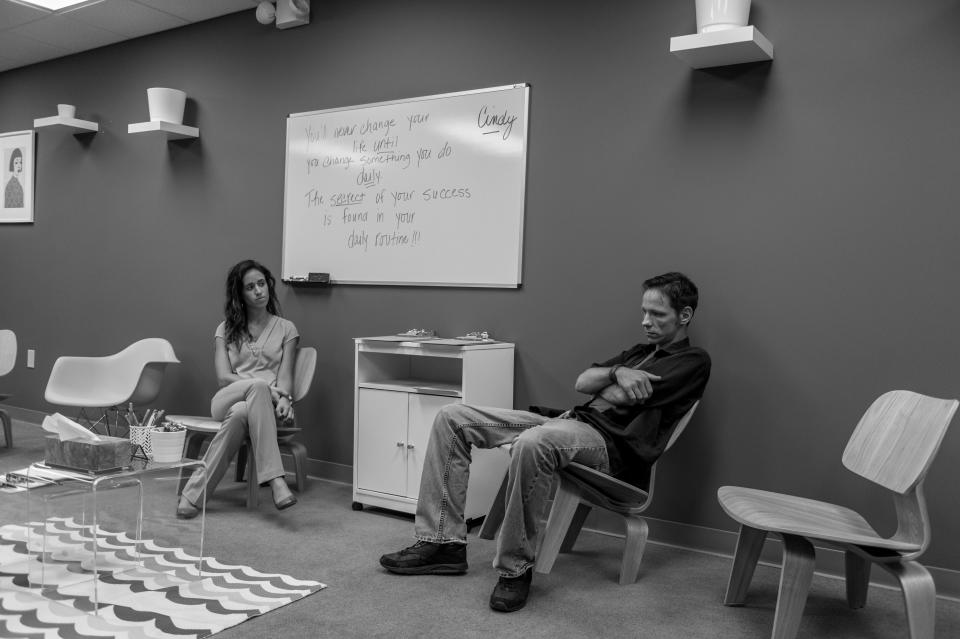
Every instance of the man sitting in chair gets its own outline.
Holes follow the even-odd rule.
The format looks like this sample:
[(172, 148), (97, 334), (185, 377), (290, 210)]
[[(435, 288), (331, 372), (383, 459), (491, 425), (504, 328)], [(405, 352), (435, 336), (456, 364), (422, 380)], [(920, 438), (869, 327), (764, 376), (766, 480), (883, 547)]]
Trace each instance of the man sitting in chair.
[(668, 273), (643, 282), (642, 327), (647, 340), (606, 361), (593, 365), (578, 376), (575, 390), (592, 396), (589, 401), (554, 418), (531, 412), (453, 404), (444, 407), (434, 421), (423, 468), (415, 524), (415, 545), (381, 557), (380, 564), (391, 572), (404, 575), (461, 574), (467, 571), (465, 508), (471, 446), (490, 448), (512, 443), (504, 517), (498, 537), (494, 567), (501, 575), (489, 601), (492, 609), (506, 613), (524, 607), (532, 579), (540, 522), (554, 475), (571, 462), (587, 465), (645, 489), (651, 467), (665, 448), (674, 426), (702, 395), (709, 376), (711, 361), (705, 350), (691, 346), (686, 332), (698, 304), (698, 290), (692, 281), (681, 273)]

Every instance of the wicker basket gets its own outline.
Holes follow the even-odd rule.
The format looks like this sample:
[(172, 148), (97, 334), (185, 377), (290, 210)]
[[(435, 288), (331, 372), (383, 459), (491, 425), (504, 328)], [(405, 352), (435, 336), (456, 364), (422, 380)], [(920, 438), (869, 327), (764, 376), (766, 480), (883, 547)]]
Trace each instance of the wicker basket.
[(142, 449), (144, 454), (149, 458), (152, 458), (153, 454), (150, 433), (151, 429), (144, 426), (130, 426), (129, 431), (129, 438), (131, 443), (135, 446), (139, 445)]

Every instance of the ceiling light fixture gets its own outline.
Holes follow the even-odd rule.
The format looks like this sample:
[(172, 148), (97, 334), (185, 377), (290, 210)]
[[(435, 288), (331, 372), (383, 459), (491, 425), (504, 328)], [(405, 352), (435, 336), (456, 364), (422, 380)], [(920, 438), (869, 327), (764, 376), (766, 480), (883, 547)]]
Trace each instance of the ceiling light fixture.
[(310, 0), (277, 0), (274, 2), (264, 0), (257, 5), (256, 14), (257, 20), (262, 24), (272, 24), (275, 20), (277, 28), (284, 29), (309, 24), (310, 20)]
[(92, 4), (103, 0), (12, 0), (21, 4), (56, 12), (75, 7), (84, 4)]

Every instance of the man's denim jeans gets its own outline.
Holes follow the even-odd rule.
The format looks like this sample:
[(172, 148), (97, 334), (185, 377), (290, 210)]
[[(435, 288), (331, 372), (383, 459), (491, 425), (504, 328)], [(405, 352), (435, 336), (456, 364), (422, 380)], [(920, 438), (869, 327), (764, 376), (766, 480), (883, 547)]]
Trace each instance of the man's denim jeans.
[(434, 421), (422, 473), (415, 527), (416, 539), (435, 543), (466, 542), (465, 505), (472, 446), (488, 449), (513, 442), (509, 470), (504, 519), (500, 529), (494, 566), (502, 576), (519, 576), (534, 564), (540, 522), (555, 472), (574, 461), (609, 473), (609, 464), (605, 441), (599, 432), (587, 424), (570, 419), (551, 419), (525, 411), (452, 404), (443, 408)]

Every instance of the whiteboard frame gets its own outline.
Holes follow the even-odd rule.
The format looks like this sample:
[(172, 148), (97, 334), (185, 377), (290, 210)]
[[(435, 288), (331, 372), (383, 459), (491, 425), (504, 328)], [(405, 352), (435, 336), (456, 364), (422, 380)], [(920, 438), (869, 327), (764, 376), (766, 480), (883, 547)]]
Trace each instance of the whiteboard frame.
[[(529, 115), (530, 83), (517, 83), (508, 85), (387, 101), (293, 113), (287, 115), (287, 121), (296, 117), (303, 117), (336, 112), (346, 112), (359, 109), (405, 104), (512, 89), (523, 89), (524, 136), (523, 143), (523, 172), (521, 178), (521, 184), (523, 199), (520, 210), (516, 284), (487, 283), (435, 282), (348, 280), (329, 279), (329, 284), (363, 285), (418, 286), (476, 288), (519, 288), (522, 284), (523, 245), (526, 203), (526, 186), (530, 122)], [(289, 179), (290, 161), (288, 150), (289, 139), (285, 138), (289, 123), (285, 123), (284, 153), (285, 157), (283, 216), (281, 256), (281, 275), (286, 273), (287, 184)], [(287, 277), (281, 280), (289, 284), (310, 284), (306, 279), (295, 279)]]

